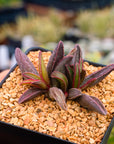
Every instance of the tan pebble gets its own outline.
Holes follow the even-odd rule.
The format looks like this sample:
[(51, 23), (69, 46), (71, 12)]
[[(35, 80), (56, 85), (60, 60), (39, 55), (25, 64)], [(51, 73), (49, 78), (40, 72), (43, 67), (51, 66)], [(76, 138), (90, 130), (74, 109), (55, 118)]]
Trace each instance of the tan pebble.
[(4, 102), (2, 102), (2, 105), (7, 106), (8, 104)]
[(14, 104), (10, 103), (8, 103), (9, 107), (14, 108), (16, 106)]
[(10, 102), (14, 102), (15, 100), (16, 99), (10, 98)]
[(87, 123), (91, 126), (95, 126), (95, 121), (91, 120)]
[(111, 109), (110, 112), (114, 114), (114, 109)]
[(28, 129), (30, 127), (27, 125), (23, 125), (25, 126), (23, 127)]
[(47, 123), (49, 127), (53, 127), (54, 124), (53, 121), (49, 120), (48, 119)]
[(75, 116), (75, 111), (71, 109), (69, 109), (68, 112), (73, 116)]
[(48, 128), (49, 130), (54, 132), (56, 129), (55, 127), (50, 127)]
[(77, 122), (77, 127), (80, 127), (80, 122)]
[(8, 99), (9, 97), (7, 95), (3, 95), (3, 98)]
[(29, 124), (30, 120), (31, 119), (27, 118), (24, 120), (24, 124), (27, 125)]
[(91, 134), (87, 131), (86, 135), (89, 136)]
[(95, 143), (95, 140), (92, 138), (91, 137), (89, 141), (90, 143), (91, 144)]

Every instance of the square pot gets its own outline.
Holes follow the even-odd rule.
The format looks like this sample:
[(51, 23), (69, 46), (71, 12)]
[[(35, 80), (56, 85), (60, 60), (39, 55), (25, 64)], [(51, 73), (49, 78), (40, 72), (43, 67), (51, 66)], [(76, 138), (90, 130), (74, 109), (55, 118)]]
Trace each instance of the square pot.
[[(21, 143), (22, 144), (28, 143), (26, 144), (31, 144), (35, 143), (42, 144), (72, 144), (74, 143), (65, 140), (59, 139), (61, 138), (56, 138), (56, 137), (45, 134), (43, 134), (39, 132), (31, 130), (21, 127), (4, 122), (0, 121), (0, 142), (4, 144), (11, 144), (9, 143), (14, 144), (14, 143), (19, 144)], [(114, 117), (113, 117), (107, 129), (101, 142), (101, 144), (106, 144), (109, 137), (111, 131), (114, 125)], [(48, 50), (38, 47), (33, 47), (35, 48), (31, 48), (26, 51), (26, 55), (27, 54), (31, 51), (35, 51), (40, 50), (44, 52), (48, 51)], [(2, 81), (0, 84), (0, 86), (1, 88), (3, 84), (9, 76), (11, 72), (13, 72), (17, 65), (15, 65), (10, 71), (7, 75)], [(100, 66), (105, 66), (100, 64), (87, 61), (90, 64), (97, 67)]]

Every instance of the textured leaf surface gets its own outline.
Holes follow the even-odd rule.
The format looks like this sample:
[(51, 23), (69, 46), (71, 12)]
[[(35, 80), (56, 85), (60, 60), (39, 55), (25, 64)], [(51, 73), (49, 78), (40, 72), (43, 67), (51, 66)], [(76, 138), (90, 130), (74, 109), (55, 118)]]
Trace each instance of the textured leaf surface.
[(35, 81), (31, 84), (36, 85), (42, 89), (48, 89), (48, 87), (45, 83), (45, 82), (41, 80), (37, 80)]
[(64, 48), (62, 40), (61, 42), (60, 40), (57, 46), (50, 57), (47, 67), (48, 74), (50, 77), (50, 75), (57, 65), (62, 58), (63, 58), (64, 54)]
[(80, 83), (81, 85), (84, 80), (86, 75), (86, 72), (83, 68), (80, 74)]
[(28, 79), (26, 80), (25, 80), (20, 84), (23, 85), (28, 85), (36, 87), (42, 89), (47, 89), (48, 88), (44, 81), (40, 80)]
[[(54, 71), (58, 71), (66, 75), (66, 69), (65, 65), (68, 64), (70, 64), (71, 61), (73, 56), (65, 56), (58, 64), (55, 69)], [(59, 87), (59, 83), (54, 79), (51, 80), (52, 86), (54, 86)]]
[(49, 89), (49, 96), (50, 98), (55, 100), (60, 107), (64, 110), (67, 110), (66, 99), (66, 98), (64, 94), (61, 89), (60, 89), (56, 87), (53, 87)]
[(69, 84), (71, 87), (73, 79), (73, 74), (74, 74), (73, 70), (69, 65), (65, 65), (67, 73), (66, 74), (68, 77)]
[(33, 89), (29, 89), (22, 94), (18, 101), (20, 103), (22, 103), (31, 99), (37, 96), (39, 96), (43, 93), (47, 91), (43, 90), (45, 91), (41, 90), (38, 90), (37, 88), (31, 88)]
[(66, 70), (65, 66), (66, 64), (70, 64), (71, 61), (73, 56), (65, 56), (58, 64), (55, 69), (55, 71), (58, 71), (64, 74), (66, 74)]
[(81, 97), (80, 96), (78, 101), (81, 106), (93, 111), (95, 111), (103, 115), (106, 115), (107, 113), (107, 112), (104, 106), (101, 101), (97, 98), (93, 96), (88, 96), (90, 95), (83, 94)]
[(39, 55), (39, 74), (42, 80), (45, 81), (48, 86), (50, 82), (49, 79), (46, 67), (45, 66), (42, 55), (42, 52), (40, 50)]
[[(71, 62), (71, 65), (75, 65), (75, 64), (80, 62), (81, 65), (82, 55), (82, 53), (79, 45), (76, 44), (74, 48), (75, 49), (71, 51), (75, 51), (73, 53), (73, 58)], [(72, 53), (71, 52), (71, 54), (72, 54)]]
[(70, 91), (69, 92), (68, 99), (71, 99), (72, 100), (77, 98), (81, 96), (82, 94), (80, 90), (76, 88), (72, 88), (68, 90)]
[(84, 59), (80, 58), (79, 62), (80, 74), (82, 72), (83, 68), (83, 60)]
[(38, 73), (34, 66), (27, 56), (18, 48), (16, 48), (15, 53), (15, 55), (17, 63), (18, 64), (20, 69), (22, 73), (26, 72), (30, 72), (35, 74), (38, 75)]
[(25, 72), (21, 75), (24, 75), (22, 76), (29, 79), (33, 79), (40, 80), (41, 79), (40, 76), (29, 72)]
[(89, 86), (94, 86), (95, 85), (104, 79), (110, 72), (114, 70), (114, 64), (110, 64), (112, 65), (109, 65), (101, 69), (100, 70), (95, 72), (91, 74), (86, 77), (85, 78), (83, 82), (80, 87), (82, 89), (84, 89), (88, 87)]
[(24, 85), (30, 85), (35, 81), (37, 80), (31, 79), (27, 79), (23, 81), (19, 84)]
[(77, 62), (74, 66), (74, 73), (72, 85), (72, 88), (78, 88), (80, 84), (80, 73), (79, 64)]
[(62, 73), (58, 71), (54, 71), (53, 73), (52, 71), (51, 77), (56, 79), (60, 82), (61, 88), (64, 92), (66, 92), (68, 84), (68, 81), (66, 76)]

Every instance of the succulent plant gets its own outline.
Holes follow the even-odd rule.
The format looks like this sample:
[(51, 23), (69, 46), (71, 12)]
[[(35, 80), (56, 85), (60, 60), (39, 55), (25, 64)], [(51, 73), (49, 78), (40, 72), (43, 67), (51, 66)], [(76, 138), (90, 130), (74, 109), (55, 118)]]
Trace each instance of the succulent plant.
[(61, 40), (51, 55), (48, 62), (47, 67), (45, 65), (43, 59), (41, 50), (39, 53), (39, 72), (37, 72), (37, 71), (32, 63), (26, 55), (18, 48), (16, 48), (15, 55), (18, 64), (22, 73), (22, 75), (24, 79), (22, 83), (20, 84), (25, 85), (29, 85), (32, 87), (31, 88), (24, 92), (19, 99), (18, 103), (22, 103), (26, 101), (31, 99), (36, 96), (40, 96), (42, 94), (46, 94), (50, 100), (55, 100), (58, 104), (63, 110), (67, 110), (67, 106), (66, 102), (68, 99), (73, 100), (77, 100), (81, 106), (90, 109), (88, 110), (93, 110), (101, 114), (106, 115), (107, 112), (101, 101), (97, 98), (96, 97), (87, 95), (81, 92), (81, 90), (83, 90), (87, 88), (88, 87), (96, 85), (99, 82), (104, 78), (112, 71), (114, 70), (114, 64), (109, 65), (103, 68), (98, 71), (86, 76), (86, 72), (83, 67), (83, 62), (82, 53), (80, 48), (79, 45), (75, 45), (74, 49), (68, 54), (69, 55), (64, 56), (64, 48), (63, 43)]

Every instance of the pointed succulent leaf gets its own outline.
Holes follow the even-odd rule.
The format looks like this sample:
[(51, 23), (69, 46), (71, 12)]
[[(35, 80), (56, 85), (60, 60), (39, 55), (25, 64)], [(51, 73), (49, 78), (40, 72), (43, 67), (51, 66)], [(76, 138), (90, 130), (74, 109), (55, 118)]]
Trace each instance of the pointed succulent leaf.
[(110, 72), (114, 70), (114, 64), (111, 64), (107, 66), (91, 74), (86, 77), (85, 78), (83, 82), (80, 87), (82, 89), (84, 89), (90, 86), (94, 86), (95, 85), (104, 79)]
[(60, 87), (59, 81), (55, 80), (57, 79), (51, 78), (51, 86), (54, 87)]
[(62, 73), (58, 71), (54, 71), (53, 73), (52, 71), (51, 77), (56, 79), (60, 82), (61, 88), (64, 92), (66, 92), (68, 84), (68, 80), (66, 76)]
[(62, 90), (56, 87), (51, 87), (49, 90), (49, 97), (53, 100), (55, 100), (60, 107), (64, 110), (67, 110), (66, 99), (66, 98)]
[(86, 72), (83, 68), (80, 74), (80, 84), (84, 81), (86, 74)]
[(20, 103), (22, 103), (31, 99), (37, 96), (39, 96), (47, 91), (43, 90), (41, 90), (36, 88), (32, 88), (30, 89), (29, 89), (22, 94), (18, 101)]
[(42, 53), (40, 50), (39, 55), (39, 74), (42, 80), (45, 81), (45, 82), (48, 86), (50, 82), (49, 79), (48, 74), (43, 60)]
[(45, 83), (45, 82), (41, 80), (37, 80), (33, 82), (32, 85), (37, 85), (39, 88), (44, 89), (48, 89), (48, 87)]
[(40, 80), (28, 79), (26, 81), (25, 79), (22, 83), (21, 81), (21, 85), (28, 85), (42, 89), (47, 89), (48, 88), (44, 81)]
[(80, 71), (79, 64), (77, 62), (74, 66), (74, 74), (72, 84), (72, 88), (78, 88), (80, 84)]
[(40, 76), (30, 72), (25, 72), (22, 74), (24, 78), (33, 79), (40, 80), (41, 79)]
[(106, 115), (107, 113), (107, 112), (104, 106), (101, 101), (97, 98), (93, 96), (89, 96), (89, 95), (84, 94), (80, 97), (79, 97), (78, 101), (81, 106), (87, 108), (87, 109), (95, 111), (103, 115)]
[(82, 94), (80, 90), (76, 88), (73, 88), (69, 89), (68, 99), (71, 99), (72, 100), (77, 98), (81, 96)]
[(62, 40), (61, 42), (60, 40), (57, 46), (53, 52), (49, 59), (49, 61), (47, 65), (48, 76), (49, 75), (50, 77), (50, 75), (57, 65), (62, 58), (63, 58), (64, 54), (64, 48)]
[[(81, 65), (82, 57), (82, 53), (79, 45), (77, 43), (74, 48), (73, 57), (72, 62), (71, 60), (71, 65), (75, 65), (75, 64), (80, 62)], [(72, 54), (72, 53), (71, 52), (71, 54)]]
[(31, 72), (37, 75), (38, 75), (38, 73), (34, 66), (28, 57), (18, 48), (16, 48), (15, 53), (15, 55), (17, 63), (18, 64), (20, 69), (22, 73), (27, 72)]
[(55, 71), (58, 71), (64, 74), (66, 74), (66, 70), (65, 66), (66, 64), (70, 64), (71, 61), (73, 56), (64, 56), (64, 57), (58, 64), (55, 69)]
[(68, 75), (69, 84), (72, 85), (73, 75), (74, 74), (73, 70), (69, 65), (65, 65), (66, 69), (67, 73), (66, 71), (67, 77)]
[(83, 68), (83, 59), (81, 58), (80, 57), (79, 61), (80, 73), (82, 72)]
[(31, 79), (27, 79), (23, 81), (19, 84), (24, 85), (30, 85), (35, 81), (37, 80)]

